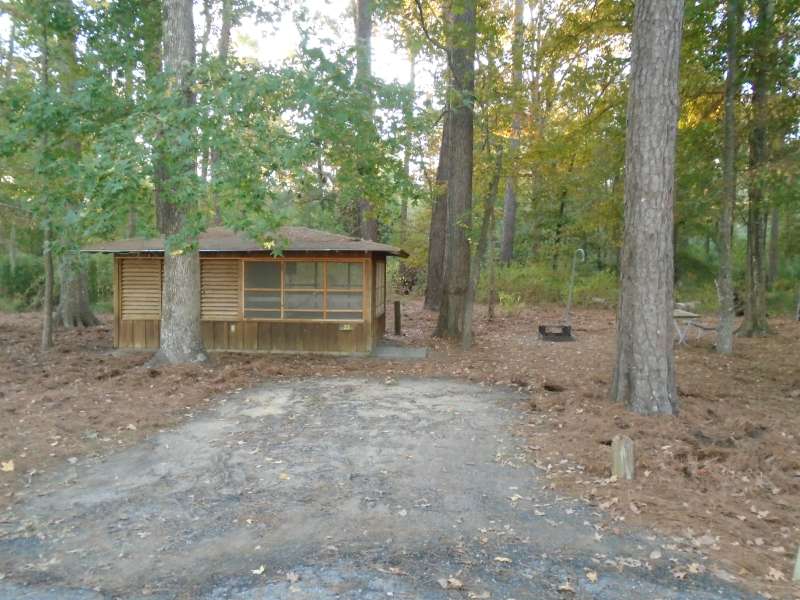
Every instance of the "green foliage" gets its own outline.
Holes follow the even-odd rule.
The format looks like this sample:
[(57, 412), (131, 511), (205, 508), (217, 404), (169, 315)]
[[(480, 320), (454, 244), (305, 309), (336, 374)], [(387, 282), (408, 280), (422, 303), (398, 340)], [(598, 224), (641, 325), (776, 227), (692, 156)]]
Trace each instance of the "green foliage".
[[(569, 271), (554, 271), (548, 263), (513, 264), (497, 270), (496, 279), (498, 294), (501, 304), (509, 306), (519, 304), (535, 305), (540, 304), (565, 303), (568, 295)], [(573, 305), (578, 306), (615, 305), (618, 293), (618, 277), (615, 273), (605, 270), (598, 271), (589, 267), (577, 269), (573, 299)], [(484, 303), (488, 297), (485, 277), (483, 277), (479, 289), (479, 300)]]
[(44, 272), (41, 257), (32, 256), (27, 254), (17, 254), (16, 263), (13, 269), (9, 256), (0, 256), (0, 295), (4, 300), (4, 305), (14, 310), (24, 310), (33, 308), (37, 306), (40, 298), (44, 276)]

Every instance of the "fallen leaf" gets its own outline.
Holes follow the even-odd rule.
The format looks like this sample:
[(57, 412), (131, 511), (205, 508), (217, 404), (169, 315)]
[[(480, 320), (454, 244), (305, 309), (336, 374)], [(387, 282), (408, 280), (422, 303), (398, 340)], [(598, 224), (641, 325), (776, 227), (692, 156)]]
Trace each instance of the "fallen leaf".
[(672, 571), (673, 577), (677, 578), (675, 579), (683, 580), (687, 577), (687, 573), (685, 571), (677, 570), (677, 569)]
[(766, 577), (768, 580), (778, 582), (786, 580), (785, 576), (783, 572), (773, 567), (770, 567)]
[(6, 461), (0, 462), (0, 471), (5, 472), (13, 472), (15, 468), (14, 460), (8, 460), (10, 461)]
[(289, 480), (290, 478), (290, 477), (287, 473), (283, 472), (285, 473), (280, 473), (278, 478), (281, 480)]
[(494, 561), (502, 563), (512, 563), (512, 559), (511, 559), (507, 557), (499, 556), (494, 557)]
[(596, 583), (598, 579), (598, 575), (597, 572), (592, 570), (585, 573), (588, 580), (592, 583)]
[(255, 575), (262, 575), (265, 571), (265, 566), (261, 565), (259, 568), (251, 570), (251, 573)]
[(574, 593), (575, 591), (573, 587), (569, 581), (567, 581), (558, 586), (557, 590), (560, 592), (565, 592)]

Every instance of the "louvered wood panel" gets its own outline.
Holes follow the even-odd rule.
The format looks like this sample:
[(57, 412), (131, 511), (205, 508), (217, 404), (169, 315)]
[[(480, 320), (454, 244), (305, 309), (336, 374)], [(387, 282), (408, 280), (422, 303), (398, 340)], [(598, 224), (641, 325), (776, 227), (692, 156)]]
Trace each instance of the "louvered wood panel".
[(220, 260), (206, 259), (201, 261), (201, 319), (205, 321), (236, 321), (241, 319), (240, 300), (240, 273), (241, 265), (238, 260)]
[(120, 260), (121, 274), (121, 320), (158, 320), (161, 316), (161, 307), (162, 259), (139, 259), (128, 258)]

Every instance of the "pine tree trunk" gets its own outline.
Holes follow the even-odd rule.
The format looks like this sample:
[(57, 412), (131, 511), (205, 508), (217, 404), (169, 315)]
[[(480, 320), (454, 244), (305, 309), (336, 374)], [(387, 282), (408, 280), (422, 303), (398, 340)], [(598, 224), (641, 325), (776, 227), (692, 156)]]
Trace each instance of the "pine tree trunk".
[(723, 182), (723, 188), (719, 229), (719, 263), (718, 290), (720, 305), (720, 318), (716, 346), (717, 352), (727, 354), (733, 352), (733, 337), (735, 314), (732, 266), (732, 247), (734, 211), (736, 203), (737, 180), (736, 161), (737, 148), (736, 131), (736, 106), (738, 98), (737, 74), (738, 70), (738, 37), (741, 26), (741, 13), (739, 0), (728, 0), (726, 21), (727, 25), (727, 70), (725, 82), (724, 117)]
[(470, 349), (472, 342), (472, 321), (475, 296), (480, 280), (481, 263), (485, 260), (490, 237), (490, 229), (493, 225), (495, 208), (499, 191), (499, 184), (502, 166), (503, 155), (502, 146), (496, 151), (494, 173), (490, 182), (489, 189), (483, 203), (483, 212), (477, 248), (472, 260), (465, 313), (464, 328), (462, 339), (462, 345), (463, 349)]
[[(53, 295), (54, 281), (52, 247), (52, 227), (50, 221), (50, 212), (47, 207), (48, 195), (47, 182), (45, 182), (42, 197), (44, 202), (43, 231), (44, 288), (43, 293), (42, 310), (43, 316), (41, 344), (41, 349), (45, 351), (53, 346)], [(43, 96), (47, 97), (49, 93), (49, 54), (48, 31), (46, 22), (42, 32), (40, 47), (41, 60), (40, 85)], [(44, 165), (49, 148), (49, 137), (48, 132), (45, 128), (41, 135), (40, 144), (40, 167)]]
[(488, 251), (488, 259), (487, 304), (487, 319), (491, 322), (495, 317), (495, 308), (497, 299), (496, 276), (496, 260), (495, 237), (495, 217), (493, 213), (492, 216), (489, 230)]
[(749, 160), (750, 178), (748, 186), (747, 257), (745, 313), (743, 322), (738, 333), (745, 336), (766, 335), (769, 331), (766, 304), (766, 248), (767, 216), (764, 199), (763, 171), (768, 159), (768, 131), (769, 113), (768, 100), (771, 70), (774, 65), (769, 64), (773, 34), (774, 0), (758, 0), (758, 22), (754, 30), (755, 40), (753, 61), (756, 71), (753, 83), (752, 102), (753, 124), (749, 141)]
[(16, 273), (17, 257), (16, 227), (16, 223), (12, 220), (9, 226), (9, 233), (7, 241), (7, 253), (8, 255), (10, 272), (12, 276)]
[(51, 228), (48, 222), (44, 227), (43, 255), (44, 263), (44, 284), (42, 308), (43, 322), (41, 344), (41, 350), (47, 350), (53, 346), (53, 281), (54, 277)]
[[(222, 0), (221, 21), (220, 35), (218, 43), (218, 54), (219, 58), (223, 64), (227, 64), (228, 58), (230, 53), (231, 33), (233, 25), (233, 13), (232, 0)], [(208, 167), (207, 176), (209, 179), (209, 183), (216, 177), (220, 154), (219, 149), (213, 146), (208, 151)], [(218, 226), (223, 224), (222, 211), (218, 196), (212, 192), (212, 199), (214, 210), (214, 224)]]
[[(407, 113), (409, 117), (413, 118), (414, 114), (414, 103), (416, 95), (416, 72), (415, 65), (416, 57), (413, 51), (409, 50), (410, 74), (410, 79), (409, 86), (411, 97), (410, 106), (408, 106)], [(408, 228), (408, 198), (404, 193), (401, 202), (401, 212), (400, 235), (401, 242), (405, 242)], [(406, 177), (410, 177), (411, 147), (406, 147), (403, 154), (404, 166), (404, 172)]]
[[(357, 0), (356, 13), (356, 82), (365, 94), (371, 95), (369, 81), (372, 77), (371, 68), (371, 47), (372, 25), (373, 0)], [(378, 222), (375, 213), (375, 208), (367, 198), (361, 198), (357, 204), (360, 235), (363, 239), (372, 240), (378, 240)]]
[(446, 261), (443, 296), (435, 336), (460, 339), (463, 335), (470, 270), (470, 246), (468, 237), (471, 226), (473, 160), (473, 113), (475, 45), (476, 41), (475, 12), (475, 0), (456, 0), (451, 8), (452, 17), (448, 33), (453, 93), (449, 104), (451, 108), (449, 155), (450, 173), (447, 190), (447, 224)]
[[(199, 255), (195, 244), (172, 251), (165, 250), (162, 301), (160, 349), (153, 359), (154, 363), (164, 362), (175, 363), (203, 361), (206, 357), (203, 347), (200, 324), (200, 268)], [(193, 101), (191, 74), (194, 64), (194, 35), (192, 0), (165, 0), (163, 56), (164, 73), (174, 94), (181, 94), (189, 106)], [(171, 170), (162, 166), (162, 189), (166, 192), (162, 198), (159, 222), (163, 234), (169, 237), (182, 231), (191, 212), (197, 208), (195, 203), (173, 202), (169, 199), (177, 195), (176, 186), (180, 186), (184, 175), (194, 172), (196, 154), (182, 146), (176, 138), (172, 144), (169, 139), (181, 135), (181, 131), (167, 130), (164, 133), (166, 146), (187, 154), (173, 159)]]
[(427, 281), (424, 304), (425, 308), (431, 310), (439, 310), (441, 304), (444, 282), (447, 224), (447, 188), (449, 176), (449, 108), (444, 118), (437, 170), (430, 225), (428, 255)]
[(675, 150), (679, 101), (678, 83), (683, 7), (683, 0), (640, 0), (635, 3), (630, 82), (627, 114), (624, 237), (621, 260), (621, 290), (617, 321), (617, 341), (616, 362), (610, 397), (639, 414), (675, 414), (678, 408), (675, 378), (673, 340), (673, 225)]
[(768, 261), (767, 282), (767, 289), (771, 289), (775, 282), (778, 276), (779, 266), (779, 250), (780, 228), (780, 212), (777, 207), (773, 207), (770, 212), (769, 231)]
[[(512, 168), (516, 169), (516, 160), (520, 144), (520, 135), (522, 119), (520, 100), (522, 84), (524, 25), (523, 20), (524, 4), (523, 0), (514, 0), (514, 35), (512, 45), (513, 79), (513, 89), (515, 110), (512, 122), (512, 129), (510, 147)], [(511, 174), (506, 181), (504, 204), (503, 232), (501, 252), (501, 260), (503, 264), (510, 264), (513, 258), (513, 249), (516, 226), (517, 200), (517, 179), (516, 174)]]

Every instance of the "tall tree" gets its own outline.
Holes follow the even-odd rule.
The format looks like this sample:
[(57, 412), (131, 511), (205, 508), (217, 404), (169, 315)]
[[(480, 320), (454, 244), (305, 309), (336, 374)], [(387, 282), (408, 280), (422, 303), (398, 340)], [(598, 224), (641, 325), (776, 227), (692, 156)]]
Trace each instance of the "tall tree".
[(768, 262), (766, 282), (767, 289), (771, 288), (778, 276), (780, 261), (780, 251), (779, 247), (780, 233), (780, 207), (774, 206), (770, 209), (769, 220)]
[[(63, 248), (59, 263), (59, 277), (60, 283), (59, 304), (56, 312), (59, 324), (66, 328), (95, 326), (101, 322), (93, 313), (90, 303), (88, 269), (86, 258), (80, 254), (78, 246), (83, 236), (75, 227), (64, 225), (61, 229), (60, 241)], [(58, 36), (58, 59), (61, 66), (59, 82), (60, 91), (68, 101), (73, 101), (78, 91), (77, 81), (83, 74), (78, 53), (79, 18), (73, 2), (61, 2), (62, 29)], [(78, 133), (70, 132), (64, 136), (61, 152), (73, 164), (80, 164), (84, 143)], [(80, 189), (65, 190), (64, 199), (67, 210), (76, 215), (81, 209), (81, 196)]]
[(764, 197), (764, 169), (768, 160), (769, 97), (772, 83), (772, 48), (774, 41), (774, 0), (757, 0), (758, 19), (754, 32), (752, 91), (752, 126), (749, 139), (749, 165), (747, 231), (747, 257), (745, 313), (739, 334), (746, 336), (764, 335), (768, 333), (766, 298), (766, 254), (767, 210)]
[[(373, 10), (373, 0), (357, 0), (356, 11), (356, 82), (366, 97), (371, 99), (371, 49)], [(358, 218), (361, 238), (372, 240), (378, 240), (378, 223), (375, 213), (375, 208), (368, 198), (360, 198), (358, 206)], [(368, 102), (368, 111), (372, 112), (372, 103)]]
[(726, 12), (726, 42), (727, 68), (725, 80), (724, 114), (723, 183), (718, 245), (719, 261), (718, 291), (720, 303), (720, 319), (716, 347), (717, 351), (724, 354), (732, 352), (735, 311), (733, 282), (732, 255), (733, 223), (737, 189), (736, 157), (737, 153), (736, 124), (736, 106), (738, 102), (738, 38), (741, 25), (741, 12), (739, 0), (728, 0)]
[[(158, 206), (161, 231), (167, 238), (164, 255), (164, 278), (162, 302), (160, 348), (153, 361), (176, 363), (206, 360), (200, 328), (200, 266), (196, 234), (192, 234), (192, 220), (197, 210), (197, 199), (194, 195), (191, 183), (195, 170), (196, 152), (179, 123), (172, 122), (165, 128), (160, 144), (161, 151), (158, 156), (161, 166), (158, 170), (163, 195)], [(177, 103), (177, 108), (190, 107), (194, 100), (192, 76), (195, 58), (195, 45), (192, 0), (165, 0), (163, 34), (163, 70), (167, 87), (167, 96)], [(171, 154), (167, 158), (165, 148), (171, 148)]]
[[(218, 57), (224, 68), (227, 65), (230, 52), (231, 38), (231, 34), (234, 18), (232, 0), (222, 0), (220, 33), (218, 43)], [(211, 147), (209, 154), (209, 172), (208, 176), (212, 178), (216, 176), (220, 158), (220, 150), (216, 147)], [(222, 212), (219, 198), (213, 194), (214, 220), (214, 225), (222, 225)]]
[[(514, 110), (510, 145), (511, 159), (514, 161), (519, 150), (522, 119), (521, 94), (522, 83), (524, 27), (523, 18), (524, 4), (523, 0), (514, 0), (514, 11), (512, 52), (513, 76), (512, 94)], [(501, 261), (505, 264), (509, 264), (513, 257), (513, 250), (517, 213), (517, 181), (516, 172), (507, 177), (505, 190), (503, 221), (503, 233), (501, 251)]]
[(683, 11), (683, 0), (640, 0), (635, 3), (627, 119), (625, 177), (624, 235), (621, 262), (620, 298), (617, 319), (616, 363), (611, 390), (612, 399), (641, 414), (674, 414), (678, 407), (675, 377), (672, 321), (673, 299), (673, 222), (675, 154), (679, 100), (678, 83)]
[(473, 112), (475, 79), (474, 70), (476, 39), (476, 0), (453, 0), (448, 17), (447, 38), (452, 89), (449, 102), (450, 109), (449, 136), (449, 176), (447, 188), (447, 215), (446, 260), (443, 295), (435, 335), (457, 339), (462, 337), (467, 309), (470, 266), (470, 251), (469, 234), (471, 227), (473, 160)]
[(431, 310), (439, 310), (441, 303), (444, 286), (445, 263), (447, 227), (447, 190), (450, 169), (449, 160), (450, 137), (449, 132), (449, 109), (446, 109), (444, 116), (435, 184), (433, 191), (433, 203), (430, 222), (428, 256), (427, 281), (424, 304), (425, 308)]

